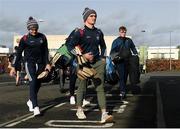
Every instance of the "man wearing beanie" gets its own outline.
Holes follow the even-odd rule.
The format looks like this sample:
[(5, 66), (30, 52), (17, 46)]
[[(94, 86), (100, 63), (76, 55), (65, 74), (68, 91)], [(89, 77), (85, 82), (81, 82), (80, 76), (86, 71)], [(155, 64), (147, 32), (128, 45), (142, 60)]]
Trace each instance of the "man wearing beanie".
[(41, 85), (41, 81), (36, 77), (43, 71), (46, 70), (50, 71), (51, 68), (49, 62), (49, 57), (47, 41), (46, 36), (43, 34), (38, 32), (38, 30), (39, 26), (37, 22), (33, 17), (29, 17), (27, 24), (28, 34), (23, 36), (20, 41), (19, 46), (19, 48), (15, 57), (12, 65), (13, 67), (10, 72), (11, 77), (12, 76), (15, 75), (18, 67), (18, 63), (21, 59), (22, 57), (22, 53), (24, 50), (24, 55), (25, 67), (27, 75), (29, 79), (29, 83), (30, 95), (29, 99), (27, 102), (27, 106), (29, 107), (29, 111), (34, 112), (34, 116), (40, 115), (40, 111), (38, 106), (37, 97), (38, 92)]
[[(89, 65), (97, 72), (92, 79), (93, 83), (95, 86), (97, 94), (98, 103), (102, 113), (100, 123), (112, 122), (113, 118), (112, 115), (108, 115), (106, 111), (106, 101), (104, 87), (104, 82), (105, 62), (105, 57), (106, 45), (104, 39), (104, 37), (102, 31), (94, 26), (96, 22), (97, 14), (95, 10), (89, 8), (85, 8), (83, 13), (84, 27), (83, 29), (76, 29), (71, 33), (74, 33), (71, 37), (66, 44), (68, 48), (69, 51), (73, 54), (77, 56), (78, 54), (75, 50), (75, 46), (76, 46), (80, 47), (83, 57), (87, 60)], [(78, 107), (76, 115), (77, 115), (78, 119), (86, 119), (86, 115), (85, 115), (82, 107), (83, 93), (85, 93), (87, 81), (87, 79), (83, 80), (81, 79), (83, 78), (78, 78), (79, 80), (79, 84), (77, 92), (77, 107)]]

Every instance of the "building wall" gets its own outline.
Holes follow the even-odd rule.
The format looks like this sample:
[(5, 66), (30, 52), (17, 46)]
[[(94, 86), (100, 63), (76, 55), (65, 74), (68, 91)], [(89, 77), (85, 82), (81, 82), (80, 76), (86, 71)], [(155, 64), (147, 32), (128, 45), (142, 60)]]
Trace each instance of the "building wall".
[[(149, 47), (147, 51), (148, 51), (148, 59), (169, 59), (170, 57), (170, 48), (168, 47)], [(174, 46), (172, 47), (171, 48), (171, 58), (174, 59), (179, 59), (179, 49)]]
[(10, 49), (8, 48), (4, 48), (0, 47), (0, 54), (2, 54), (6, 53), (6, 54), (10, 52)]
[(8, 54), (0, 54), (0, 74), (6, 72), (8, 72)]
[(10, 49), (8, 48), (0, 47), (0, 74), (8, 71), (8, 67), (7, 69), (8, 63), (8, 59), (7, 61), (8, 57), (9, 52), (10, 54)]

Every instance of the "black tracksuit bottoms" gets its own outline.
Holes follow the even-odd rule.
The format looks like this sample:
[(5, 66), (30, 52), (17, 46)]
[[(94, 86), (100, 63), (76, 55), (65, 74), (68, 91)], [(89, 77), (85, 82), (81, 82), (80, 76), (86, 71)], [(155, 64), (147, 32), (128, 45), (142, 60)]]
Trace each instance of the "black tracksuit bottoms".
[(33, 107), (33, 108), (37, 106), (38, 106), (37, 97), (37, 95), (41, 85), (41, 81), (38, 79), (37, 78), (38, 74), (42, 72), (44, 69), (45, 65), (34, 63), (27, 63), (26, 61), (25, 66), (26, 72), (28, 76), (29, 80), (29, 90), (30, 98), (28, 98), (32, 101)]

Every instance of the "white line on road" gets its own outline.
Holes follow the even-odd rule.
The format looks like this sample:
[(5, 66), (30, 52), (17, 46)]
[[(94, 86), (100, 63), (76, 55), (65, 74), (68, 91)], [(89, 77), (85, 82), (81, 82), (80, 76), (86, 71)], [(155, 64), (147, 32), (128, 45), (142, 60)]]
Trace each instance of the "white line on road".
[[(123, 113), (128, 103), (129, 105), (129, 102), (127, 101), (123, 101), (117, 100), (119, 101), (115, 100), (108, 100), (108, 102), (120, 102), (124, 104), (120, 105), (120, 107), (118, 109), (116, 108), (111, 109), (111, 111), (119, 113)], [(94, 112), (99, 111), (101, 110), (97, 109), (92, 109), (91, 107), (87, 107), (82, 110), (87, 111), (96, 111)], [(89, 106), (97, 106), (97, 104), (90, 103), (90, 104), (87, 105)], [(111, 104), (107, 104), (107, 106), (114, 106), (114, 107), (117, 105)], [(69, 110), (76, 111), (78, 110), (74, 108), (73, 108)]]
[(15, 82), (1, 82), (0, 85), (9, 84), (15, 84)]
[(66, 104), (67, 103), (61, 103), (55, 106), (56, 108), (59, 107), (60, 107)]
[(28, 117), (16, 122), (14, 122), (5, 126), (6, 127), (12, 127), (20, 123), (30, 119), (34, 117), (33, 115), (32, 115)]
[[(95, 111), (101, 111), (98, 109), (96, 109), (84, 108), (83, 111), (90, 111), (88, 110)], [(69, 110), (76, 111), (77, 111), (77, 108), (73, 108)], [(113, 109), (113, 111), (118, 111), (118, 109)]]
[(117, 103), (128, 104), (129, 102), (128, 101), (124, 101), (123, 99), (123, 101), (119, 100), (107, 100), (107, 102), (112, 103), (112, 102)]
[[(23, 116), (17, 118), (8, 122), (6, 122), (0, 125), (0, 127), (5, 127), (3, 126), (8, 127), (12, 127), (16, 125), (21, 123), (22, 122), (26, 121), (34, 117), (35, 116), (31, 114), (33, 113), (28, 113), (30, 114), (27, 114)], [(50, 107), (54, 107), (54, 105), (52, 104), (47, 106), (46, 106), (40, 109), (41, 112), (49, 108)], [(57, 107), (61, 107), (59, 106), (62, 105), (60, 106), (65, 105), (63, 103), (61, 104), (57, 104), (60, 105)]]
[(121, 105), (118, 110), (117, 113), (123, 113), (127, 105)]
[[(108, 103), (105, 105), (112, 107), (112, 106), (116, 106), (117, 103), (119, 103), (124, 105), (125, 104), (126, 105), (130, 103), (127, 101), (113, 100), (107, 100)], [(99, 105), (95, 103), (91, 103), (86, 105), (83, 107), (87, 106), (85, 107), (90, 106), (97, 106)], [(112, 102), (116, 103), (116, 104), (111, 104), (109, 103), (114, 103)]]
[[(112, 127), (113, 125), (113, 123), (109, 123), (98, 125), (97, 124), (101, 121), (97, 121), (83, 120), (51, 120), (47, 122), (46, 121), (45, 125), (51, 127), (64, 127), (68, 128), (66, 127), (72, 128), (76, 127), (81, 128), (103, 128)], [(82, 125), (82, 123), (87, 123), (87, 125)], [(72, 125), (73, 124), (71, 123), (77, 123), (74, 125)], [(69, 122), (71, 125), (68, 124)], [(92, 125), (89, 124), (92, 123)], [(66, 124), (63, 123), (68, 123)], [(78, 123), (80, 124), (77, 124)]]
[[(151, 94), (140, 94), (136, 95), (130, 94), (126, 94), (127, 97), (131, 97), (135, 96), (142, 97), (151, 97), (155, 95)], [(118, 96), (117, 97), (121, 95), (117, 94), (108, 94), (110, 93), (106, 94), (106, 97)], [(97, 94), (88, 94), (85, 96), (97, 96)]]
[[(108, 110), (111, 111), (119, 113), (123, 113), (124, 109), (120, 108), (118, 109)], [(94, 109), (84, 108), (83, 111), (87, 111), (91, 110), (92, 111), (99, 112), (101, 110), (97, 109)], [(77, 109), (73, 109), (75, 108), (69, 110), (76, 111), (77, 111)], [(121, 110), (121, 111), (120, 112), (120, 110)], [(122, 110), (123, 110), (123, 111), (122, 112)]]
[(160, 93), (159, 82), (156, 82), (156, 86), (157, 90), (156, 88), (157, 100), (157, 127), (160, 128), (165, 128), (166, 127), (164, 118), (163, 107), (161, 95)]
[[(115, 108), (108, 111), (111, 111), (119, 113), (123, 113), (127, 105), (123, 105), (125, 104), (121, 105), (119, 108)], [(83, 111), (93, 111), (97, 112), (101, 110), (97, 109), (85, 108), (84, 108)], [(76, 111), (77, 111), (77, 108), (73, 108), (69, 110)], [(93, 103), (93, 105), (94, 105), (94, 104)]]
[(33, 113), (30, 113), (19, 117), (7, 122), (0, 124), (0, 127), (4, 127), (4, 126), (9, 124), (20, 120), (28, 117)]

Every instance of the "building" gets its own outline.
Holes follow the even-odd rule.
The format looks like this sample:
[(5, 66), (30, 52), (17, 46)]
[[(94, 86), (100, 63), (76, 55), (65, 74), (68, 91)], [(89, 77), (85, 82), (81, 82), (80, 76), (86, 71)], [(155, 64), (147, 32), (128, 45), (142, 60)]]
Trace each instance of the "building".
[(8, 71), (8, 67), (7, 69), (8, 63), (8, 54), (10, 53), (10, 49), (8, 48), (5, 47), (7, 46), (0, 46), (0, 73), (3, 73)]
[(9, 52), (10, 54), (10, 48), (2, 47), (0, 47), (0, 56), (6, 56)]
[(155, 47), (148, 47), (147, 51), (148, 55), (147, 54), (147, 59), (171, 59), (169, 58), (176, 60), (180, 59), (179, 58), (179, 49), (175, 46), (173, 46), (172, 45), (171, 50), (169, 46), (157, 46)]

